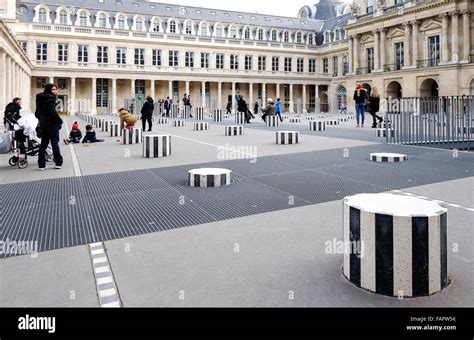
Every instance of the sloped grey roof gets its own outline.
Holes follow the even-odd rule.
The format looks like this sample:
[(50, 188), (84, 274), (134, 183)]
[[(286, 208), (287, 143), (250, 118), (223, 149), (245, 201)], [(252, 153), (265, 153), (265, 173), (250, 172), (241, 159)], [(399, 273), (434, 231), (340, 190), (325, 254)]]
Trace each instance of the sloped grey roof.
[(335, 28), (336, 27), (344, 27), (348, 22), (352, 15), (353, 14), (347, 14), (327, 20), (324, 23), (322, 30), (331, 30)]
[[(324, 22), (320, 20), (296, 18), (252, 13), (240, 12), (180, 5), (166, 4), (154, 2), (148, 2), (140, 0), (121, 0), (121, 5), (117, 4), (118, 0), (104, 0), (100, 3), (99, 0), (28, 0), (18, 2), (28, 7), (28, 13), (24, 15), (17, 15), (17, 19), (25, 21), (32, 21), (34, 14), (34, 8), (39, 4), (46, 4), (52, 11), (61, 6), (73, 7), (77, 9), (84, 8), (88, 9), (93, 14), (101, 10), (108, 12), (112, 17), (118, 12), (122, 12), (131, 17), (136, 14), (142, 14), (146, 19), (156, 16), (166, 19), (172, 17), (180, 19), (192, 19), (196, 22), (203, 20), (213, 23), (219, 22), (228, 23), (233, 23), (241, 25), (259, 26), (284, 29), (315, 31), (320, 31)], [(187, 12), (182, 12), (183, 7)]]

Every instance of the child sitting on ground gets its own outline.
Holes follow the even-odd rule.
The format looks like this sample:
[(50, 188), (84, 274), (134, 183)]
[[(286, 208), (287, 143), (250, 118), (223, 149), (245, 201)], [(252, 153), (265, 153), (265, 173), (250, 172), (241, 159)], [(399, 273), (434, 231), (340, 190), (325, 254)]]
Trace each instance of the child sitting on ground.
[[(127, 110), (123, 108), (119, 110), (120, 116), (120, 127), (122, 131), (124, 128), (129, 129), (133, 129), (135, 124), (138, 120), (138, 118), (127, 111)], [(126, 126), (125, 124), (126, 122)]]
[(74, 122), (73, 126), (72, 124), (72, 129), (69, 135), (69, 138), (63, 140), (66, 145), (67, 145), (71, 143), (78, 144), (76, 143), (81, 143), (82, 135), (82, 134), (81, 130), (80, 130), (77, 122)]
[(95, 131), (93, 129), (92, 125), (87, 125), (86, 128), (86, 134), (83, 140), (82, 139), (82, 143), (95, 143), (104, 142), (104, 140), (102, 139), (98, 139), (97, 140)]

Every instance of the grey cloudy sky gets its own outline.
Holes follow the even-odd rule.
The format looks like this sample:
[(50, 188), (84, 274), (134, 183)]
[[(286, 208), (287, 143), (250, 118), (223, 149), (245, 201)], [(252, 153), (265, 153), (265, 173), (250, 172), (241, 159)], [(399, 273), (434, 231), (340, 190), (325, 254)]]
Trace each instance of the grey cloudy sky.
[(163, 0), (155, 1), (156, 2), (174, 4), (185, 6), (190, 6), (230, 10), (253, 13), (257, 12), (261, 14), (278, 15), (283, 16), (296, 17), (299, 9), (305, 5), (311, 5), (319, 1), (316, 0), (268, 0), (188, 0)]

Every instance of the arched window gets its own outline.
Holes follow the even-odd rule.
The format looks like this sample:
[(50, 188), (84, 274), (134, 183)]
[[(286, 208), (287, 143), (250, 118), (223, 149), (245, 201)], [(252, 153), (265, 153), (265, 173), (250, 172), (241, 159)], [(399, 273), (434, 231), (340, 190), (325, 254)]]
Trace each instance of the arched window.
[(68, 15), (66, 10), (61, 10), (60, 13), (60, 24), (65, 25), (67, 24), (68, 20)]
[(271, 40), (273, 41), (277, 41), (277, 32), (276, 30), (272, 30), (271, 35)]
[(302, 43), (302, 36), (301, 32), (298, 32), (296, 38), (296, 42), (300, 44)]
[(107, 19), (105, 15), (106, 14), (100, 14), (99, 18), (98, 19), (98, 27), (101, 28), (106, 28)]
[(80, 14), (79, 19), (79, 25), (84, 27), (87, 26), (88, 23), (87, 16), (86, 12), (82, 11)]
[(153, 32), (161, 32), (161, 23), (159, 19), (157, 18), (153, 18), (151, 22), (151, 25), (150, 30)]
[(236, 39), (237, 37), (237, 30), (235, 26), (232, 26), (230, 29), (230, 38)]
[(214, 27), (214, 33), (215, 37), (220, 37), (220, 38), (224, 37), (224, 30), (222, 25), (220, 24), (216, 24)]
[(139, 16), (136, 20), (136, 23), (135, 27), (137, 31), (143, 31), (143, 19), (140, 17)]
[(258, 40), (263, 40), (264, 38), (264, 33), (263, 29), (259, 29), (258, 32)]
[(245, 28), (244, 33), (244, 39), (249, 40), (250, 38), (250, 30), (247, 26), (247, 28)]
[(310, 34), (308, 37), (308, 43), (309, 45), (313, 45), (314, 41), (313, 34)]
[(125, 29), (125, 17), (122, 15), (120, 15), (118, 19), (118, 29), (123, 30)]
[(188, 21), (186, 24), (185, 29), (185, 34), (190, 35), (193, 33), (193, 25), (192, 23)]
[(171, 20), (170, 23), (169, 32), (175, 34), (176, 32), (176, 22), (173, 20)]
[(207, 36), (209, 35), (209, 31), (208, 24), (206, 22), (202, 22), (201, 24), (200, 33), (202, 36)]
[(284, 33), (284, 42), (287, 43), (289, 42), (289, 33), (290, 32), (286, 31)]
[(47, 12), (45, 8), (40, 8), (38, 12), (38, 21), (41, 23), (47, 23)]

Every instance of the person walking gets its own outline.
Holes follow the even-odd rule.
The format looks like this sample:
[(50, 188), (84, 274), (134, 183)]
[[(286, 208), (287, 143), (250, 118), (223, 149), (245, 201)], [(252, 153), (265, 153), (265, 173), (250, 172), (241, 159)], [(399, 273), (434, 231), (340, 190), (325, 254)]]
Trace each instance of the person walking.
[(273, 98), (268, 98), (266, 106), (263, 109), (262, 107), (262, 112), (264, 113), (262, 116), (263, 121), (266, 122), (265, 118), (268, 116), (274, 116), (275, 114), (275, 104), (272, 99)]
[(170, 112), (170, 108), (171, 102), (170, 104), (170, 99), (168, 96), (167, 98), (164, 102), (164, 103), (163, 107), (164, 105), (165, 116), (168, 117), (169, 117)]
[(51, 142), (56, 169), (61, 169), (63, 164), (63, 158), (60, 151), (59, 143), (60, 137), (59, 137), (63, 122), (57, 110), (57, 96), (58, 90), (56, 85), (49, 83), (45, 87), (44, 92), (37, 94), (36, 99), (36, 104), (35, 117), (39, 120), (39, 124), (41, 132), (41, 143), (38, 156), (38, 162), (39, 170), (42, 171), (46, 169), (46, 149)]
[(238, 112), (243, 112), (245, 115), (246, 123), (250, 124), (250, 119), (255, 118), (251, 113), (245, 100), (243, 96), (240, 96), (240, 100), (237, 102), (238, 108)]
[(12, 131), (14, 130), (14, 126), (13, 124), (17, 123), (20, 118), (21, 120), (20, 110), (22, 109), (21, 105), (22, 101), (21, 98), (16, 97), (5, 108), (4, 115), (4, 125), (7, 129), (8, 130)]
[[(358, 84), (354, 92), (354, 96), (353, 98), (355, 102), (356, 118), (357, 126), (355, 127), (364, 127), (365, 117), (365, 110), (367, 99), (368, 98), (367, 91), (363, 86), (359, 85)], [(361, 122), (361, 125), (359, 125), (359, 122)]]
[(226, 114), (230, 114), (229, 115), (233, 112), (231, 112), (232, 108), (232, 103), (229, 101), (226, 106)]
[(142, 108), (141, 112), (142, 116), (141, 115), (142, 123), (142, 130), (145, 131), (146, 129), (146, 123), (147, 121), (149, 127), (148, 131), (152, 131), (152, 120), (154, 109), (154, 101), (152, 97), (148, 96)]
[(344, 100), (345, 99), (341, 100), (340, 107), (340, 109), (339, 113), (342, 114), (347, 114), (347, 109), (346, 104)]
[(259, 104), (257, 100), (254, 105), (254, 115), (257, 115), (259, 111)]
[(192, 108), (191, 97), (192, 96), (188, 95), (186, 101), (186, 105), (188, 106), (188, 110), (190, 118), (194, 118), (194, 116), (192, 114)]
[(376, 120), (378, 119), (380, 123), (384, 121), (382, 117), (377, 115), (380, 109), (380, 95), (377, 87), (373, 87), (370, 95), (369, 112), (372, 116), (373, 120), (372, 128), (377, 128), (377, 124)]
[(281, 116), (281, 99), (279, 98), (277, 98), (277, 101), (275, 105), (276, 117), (277, 115), (282, 123), (283, 121), (283, 120)]

